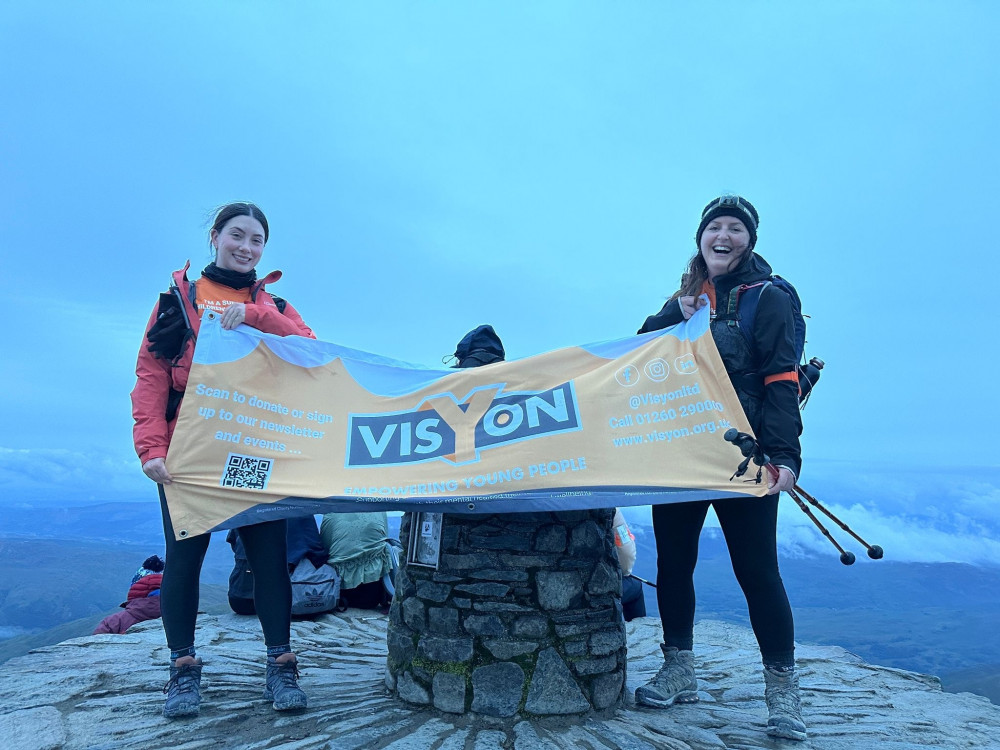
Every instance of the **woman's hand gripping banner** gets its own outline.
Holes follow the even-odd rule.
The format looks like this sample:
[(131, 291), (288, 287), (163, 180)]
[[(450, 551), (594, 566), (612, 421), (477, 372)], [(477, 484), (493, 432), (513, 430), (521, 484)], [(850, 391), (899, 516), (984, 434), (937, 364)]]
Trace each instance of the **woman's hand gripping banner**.
[(296, 515), (353, 510), (416, 510), (432, 512), (531, 512), (650, 504), (764, 494), (767, 485), (729, 483), (740, 454), (722, 435), (729, 427), (752, 433), (710, 334), (707, 307), (686, 322), (654, 333), (566, 349), (470, 369), (430, 369), (316, 340), (265, 334), (246, 326), (224, 331), (214, 313), (204, 315), (187, 389), (166, 461), (174, 482), (164, 488), (177, 538)]

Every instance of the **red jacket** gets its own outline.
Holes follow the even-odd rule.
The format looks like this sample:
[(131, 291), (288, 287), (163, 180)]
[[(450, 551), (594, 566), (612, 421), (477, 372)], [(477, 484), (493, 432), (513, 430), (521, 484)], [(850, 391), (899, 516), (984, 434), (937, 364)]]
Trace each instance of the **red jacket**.
[[(131, 394), (134, 423), (133, 433), (135, 448), (142, 464), (154, 458), (165, 458), (176, 418), (168, 423), (165, 417), (168, 395), (171, 388), (183, 392), (186, 387), (200, 323), (200, 315), (194, 303), (194, 284), (187, 279), (188, 262), (183, 269), (173, 272), (172, 294), (177, 292), (194, 335), (185, 341), (178, 356), (172, 361), (157, 358), (147, 350), (148, 341), (144, 335), (136, 366), (137, 382)], [(273, 271), (251, 287), (251, 302), (246, 305), (245, 323), (263, 332), (284, 336), (297, 335), (315, 338), (314, 334), (291, 305), (287, 303), (283, 311), (279, 311), (271, 295), (264, 290), (264, 285), (277, 281), (281, 276), (281, 271)], [(159, 305), (153, 310), (146, 328), (146, 334), (156, 321)]]
[(161, 587), (162, 578), (162, 574), (154, 573), (142, 577), (130, 586), (127, 596), (126, 602), (119, 606), (125, 607), (128, 601), (139, 598), (146, 598), (154, 591)]
[[(130, 586), (127, 596), (127, 600), (120, 605), (124, 611), (117, 612), (104, 618), (95, 630), (93, 634), (123, 634), (132, 626), (140, 622), (159, 618), (161, 614), (161, 602), (159, 594), (162, 578), (162, 574), (156, 573), (143, 576)], [(156, 595), (150, 595), (156, 590)]]

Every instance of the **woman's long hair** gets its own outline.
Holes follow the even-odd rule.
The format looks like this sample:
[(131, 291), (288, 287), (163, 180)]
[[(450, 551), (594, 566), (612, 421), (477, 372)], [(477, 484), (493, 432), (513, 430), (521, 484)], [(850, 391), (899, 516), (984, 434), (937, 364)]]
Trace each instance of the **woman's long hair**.
[(670, 302), (682, 296), (696, 296), (700, 294), (705, 281), (708, 280), (708, 271), (706, 263), (699, 248), (690, 260), (685, 271), (682, 275), (680, 282), (680, 287), (670, 298)]
[[(702, 293), (703, 284), (709, 279), (707, 265), (699, 248), (689, 262), (685, 271), (682, 275), (679, 289), (668, 299), (671, 301), (683, 296), (697, 296)], [(729, 271), (739, 268), (754, 251), (748, 247), (735, 263), (730, 267)]]

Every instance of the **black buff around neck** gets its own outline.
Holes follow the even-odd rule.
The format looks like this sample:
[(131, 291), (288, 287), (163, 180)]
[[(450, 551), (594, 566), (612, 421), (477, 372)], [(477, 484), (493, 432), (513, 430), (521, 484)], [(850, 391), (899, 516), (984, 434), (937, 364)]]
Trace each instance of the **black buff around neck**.
[(244, 273), (218, 267), (214, 261), (203, 269), (202, 275), (212, 281), (229, 287), (233, 289), (242, 289), (250, 287), (256, 280), (257, 278), (255, 269)]

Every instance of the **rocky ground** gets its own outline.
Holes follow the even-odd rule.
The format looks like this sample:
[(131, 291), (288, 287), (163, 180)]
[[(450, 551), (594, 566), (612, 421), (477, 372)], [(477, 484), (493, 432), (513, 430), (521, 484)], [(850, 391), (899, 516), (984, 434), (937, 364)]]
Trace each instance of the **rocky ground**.
[[(160, 714), (167, 655), (159, 622), (144, 623), (125, 635), (78, 638), (6, 662), (5, 679), (0, 684), (0, 747), (21, 750), (95, 750), (224, 748), (302, 750), (325, 748), (379, 750), (532, 750), (542, 748), (605, 750), (609, 748), (691, 750), (795, 747), (829, 750), (942, 748), (1000, 748), (1000, 709), (978, 695), (942, 693), (937, 678), (869, 665), (839, 647), (798, 646), (805, 716), (811, 738), (805, 743), (772, 740), (763, 732), (766, 718), (758, 654), (752, 634), (746, 628), (717, 622), (701, 622), (696, 630), (697, 662), (702, 689), (700, 704), (653, 711), (628, 704), (607, 719), (500, 722), (411, 708), (389, 695), (384, 686), (386, 617), (350, 609), (346, 613), (295, 623), (293, 637), (304, 669), (300, 683), (309, 695), (310, 709), (297, 715), (278, 715), (261, 696), (263, 681), (262, 644), (256, 619), (229, 615), (203, 615), (199, 622), (200, 655), (204, 658), (203, 710), (197, 719), (166, 721)], [(657, 621), (648, 618), (628, 624), (629, 692), (655, 672), (660, 662)]]

